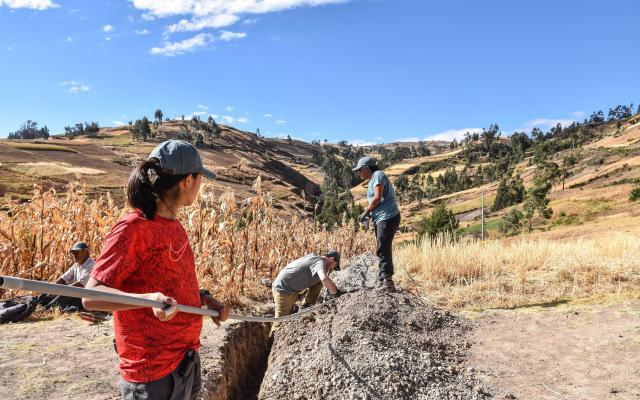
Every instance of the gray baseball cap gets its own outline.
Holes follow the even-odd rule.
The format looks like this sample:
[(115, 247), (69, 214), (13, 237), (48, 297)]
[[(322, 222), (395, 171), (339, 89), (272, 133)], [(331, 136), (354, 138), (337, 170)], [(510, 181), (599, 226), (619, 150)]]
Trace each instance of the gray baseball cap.
[(89, 249), (89, 247), (87, 243), (82, 241), (74, 244), (70, 250), (71, 252), (85, 250), (85, 249)]
[(357, 171), (366, 166), (367, 167), (375, 166), (376, 164), (375, 160), (373, 158), (369, 157), (363, 157), (358, 160), (356, 167), (353, 168), (352, 171)]
[(334, 259), (337, 263), (336, 268), (335, 266), (334, 270), (339, 271), (340, 269), (340, 254), (338, 251), (334, 250), (331, 250), (326, 253), (325, 252), (325, 257), (329, 257), (334, 258)]
[(215, 173), (203, 167), (202, 159), (196, 147), (186, 141), (178, 140), (170, 140), (160, 143), (151, 153), (148, 159), (155, 158), (160, 160), (161, 169), (169, 170), (173, 175), (184, 175), (194, 173), (200, 173), (208, 179), (216, 179)]

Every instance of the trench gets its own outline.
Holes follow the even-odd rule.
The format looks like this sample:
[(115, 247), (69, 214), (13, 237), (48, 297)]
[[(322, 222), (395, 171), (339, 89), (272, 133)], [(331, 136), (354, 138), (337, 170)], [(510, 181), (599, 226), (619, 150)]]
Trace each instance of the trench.
[(214, 348), (209, 350), (203, 343), (203, 352), (218, 352), (218, 357), (207, 365), (203, 359), (203, 389), (201, 395), (204, 400), (257, 400), (262, 381), (267, 368), (268, 359), (272, 343), (270, 337), (271, 324), (261, 323), (240, 322), (231, 324), (226, 327), (225, 341)]

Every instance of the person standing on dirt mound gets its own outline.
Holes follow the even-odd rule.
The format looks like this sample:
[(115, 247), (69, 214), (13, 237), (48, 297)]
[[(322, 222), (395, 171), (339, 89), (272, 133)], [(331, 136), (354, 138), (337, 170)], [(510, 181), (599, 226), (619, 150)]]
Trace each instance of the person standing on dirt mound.
[(357, 172), (360, 178), (364, 180), (369, 180), (367, 193), (368, 205), (358, 220), (363, 223), (370, 218), (374, 220), (377, 245), (376, 246), (376, 254), (379, 260), (379, 266), (378, 285), (389, 290), (395, 290), (393, 279), (394, 269), (392, 255), (392, 242), (400, 224), (401, 216), (396, 200), (395, 191), (389, 178), (378, 167), (374, 159), (370, 157), (362, 157), (352, 170)]
[(198, 399), (202, 387), (199, 355), (200, 337), (203, 317), (186, 313), (177, 313), (177, 303), (198, 308), (204, 305), (219, 312), (219, 318), (212, 318), (217, 325), (228, 318), (229, 309), (204, 290), (199, 290), (193, 252), (186, 232), (177, 217), (179, 210), (193, 203), (199, 192), (202, 176), (213, 179), (216, 175), (203, 167), (201, 158), (195, 146), (183, 141), (169, 140), (158, 145), (146, 161), (137, 166), (128, 180), (127, 199), (133, 211), (118, 221), (107, 236), (102, 250), (86, 288), (162, 301), (168, 305), (163, 308), (139, 308), (83, 298), (83, 304), (88, 310), (113, 311), (116, 347), (120, 360), (122, 399)]
[[(290, 315), (300, 294), (306, 295), (300, 309), (308, 308), (316, 303), (323, 285), (327, 287), (328, 291), (335, 297), (339, 297), (343, 292), (339, 290), (329, 276), (330, 271), (340, 270), (340, 254), (334, 249), (321, 256), (310, 254), (291, 262), (281, 270), (272, 285), (272, 290), (274, 301), (276, 317)], [(275, 323), (273, 329), (277, 328)]]

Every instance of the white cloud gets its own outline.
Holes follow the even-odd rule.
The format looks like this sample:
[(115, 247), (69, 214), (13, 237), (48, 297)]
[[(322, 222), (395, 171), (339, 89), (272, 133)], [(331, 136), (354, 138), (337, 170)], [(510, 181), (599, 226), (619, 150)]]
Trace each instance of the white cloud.
[(281, 125), (286, 124), (286, 121), (281, 119), (279, 119), (275, 121), (276, 124)]
[(153, 47), (150, 51), (150, 53), (155, 55), (172, 56), (188, 53), (207, 46), (212, 42), (214, 38), (211, 34), (201, 33), (193, 37), (182, 41), (174, 42), (165, 41), (162, 47)]
[(565, 127), (571, 125), (576, 120), (570, 119), (558, 119), (542, 118), (539, 118), (528, 121), (523, 128), (516, 130), (519, 131), (523, 131), (527, 132), (531, 130), (536, 127), (543, 130), (546, 130), (556, 126), (558, 123)]
[(127, 125), (125, 122), (117, 120), (113, 120), (115, 121), (112, 121), (112, 124), (116, 126), (120, 126)]
[(226, 115), (225, 115), (221, 117), (227, 124), (232, 124), (234, 121), (234, 117)]
[(206, 111), (197, 111), (190, 114), (193, 116), (198, 116), (198, 117), (203, 115), (206, 114)]
[(217, 114), (210, 114), (210, 116), (214, 119), (220, 118), (219, 117), (219, 115)]
[(223, 28), (235, 24), (240, 18), (234, 15), (222, 14), (220, 15), (214, 15), (203, 18), (192, 18), (191, 20), (181, 19), (178, 23), (167, 26), (167, 32), (172, 33), (178, 32), (197, 31), (208, 28)]
[(241, 32), (222, 31), (222, 32), (219, 37), (220, 40), (225, 41), (229, 41), (241, 39), (246, 37), (247, 35), (246, 33), (242, 32)]
[(113, 25), (107, 24), (103, 26), (102, 30), (106, 33), (112, 32), (114, 29)]
[(137, 35), (146, 35), (150, 33), (151, 32), (146, 29), (141, 29), (143, 30), (136, 30), (133, 32)]
[(67, 43), (71, 43), (72, 42), (72, 38), (71, 37), (67, 37), (66, 40)]
[(259, 18), (255, 18), (253, 19), (246, 19), (242, 21), (242, 25), (253, 25), (259, 21)]
[(420, 138), (416, 137), (404, 137), (406, 138), (401, 138), (396, 141), (397, 142), (419, 142), (420, 140)]
[(368, 146), (376, 145), (377, 143), (378, 142), (374, 142), (362, 140), (352, 140), (347, 142), (352, 145), (357, 147)]
[(226, 108), (225, 106), (225, 110), (230, 113), (234, 111), (235, 107), (231, 106), (227, 106)]
[(67, 81), (59, 83), (58, 86), (63, 87), (68, 87), (67, 92), (67, 93), (76, 94), (82, 92), (89, 92), (91, 89), (90, 85), (80, 83), (73, 80), (71, 81)]
[[(350, 0), (223, 0), (131, 0), (134, 8), (144, 11), (142, 18), (148, 20), (181, 15), (190, 17), (190, 19), (183, 19), (167, 27), (167, 33), (195, 31), (211, 28), (215, 29), (230, 26), (241, 20), (243, 15), (250, 14), (263, 14), (282, 11), (302, 7), (314, 7), (323, 5), (345, 3)], [(244, 26), (255, 23), (258, 19), (247, 18), (243, 22)]]
[(241, 118), (237, 118), (237, 122), (243, 124), (245, 124), (249, 122), (248, 118), (244, 117), (239, 117)]
[(157, 17), (164, 17), (189, 14), (200, 17), (210, 15), (222, 15), (261, 14), (286, 10), (301, 7), (313, 7), (328, 4), (346, 3), (348, 0), (236, 0), (132, 0), (133, 6), (138, 9), (148, 11), (148, 13)]
[(439, 132), (432, 134), (426, 136), (423, 140), (446, 141), (451, 141), (454, 139), (461, 140), (468, 131), (470, 134), (477, 133), (481, 133), (483, 128), (463, 128), (461, 129), (452, 129)]
[(270, 113), (267, 113), (262, 116), (265, 118), (271, 118), (274, 116)]
[(198, 104), (197, 107), (202, 110), (207, 110), (208, 108), (207, 106), (200, 104)]
[(586, 112), (582, 111), (576, 111), (570, 114), (576, 118), (581, 118), (585, 116), (586, 114)]
[(51, 0), (0, 0), (0, 7), (5, 5), (13, 9), (23, 8), (39, 10), (45, 10), (51, 8), (56, 8), (61, 7), (55, 3)]

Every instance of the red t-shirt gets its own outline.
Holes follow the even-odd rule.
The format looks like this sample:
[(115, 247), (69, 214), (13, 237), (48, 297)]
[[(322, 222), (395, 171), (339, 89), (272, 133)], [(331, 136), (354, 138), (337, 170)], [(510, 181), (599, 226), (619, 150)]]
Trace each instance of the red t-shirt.
[[(142, 293), (159, 292), (176, 299), (179, 304), (200, 307), (200, 298), (193, 253), (186, 233), (179, 220), (170, 220), (157, 216), (152, 220), (147, 220), (139, 210), (126, 216), (117, 222), (105, 239), (104, 246), (91, 275), (97, 280), (108, 286), (130, 293)], [(169, 321), (163, 322), (157, 319), (150, 308), (114, 312), (114, 325), (117, 349), (120, 359), (121, 376), (128, 382), (148, 382), (162, 378), (176, 369), (188, 349), (199, 349), (199, 340), (202, 324), (202, 316), (184, 313), (179, 313)]]

